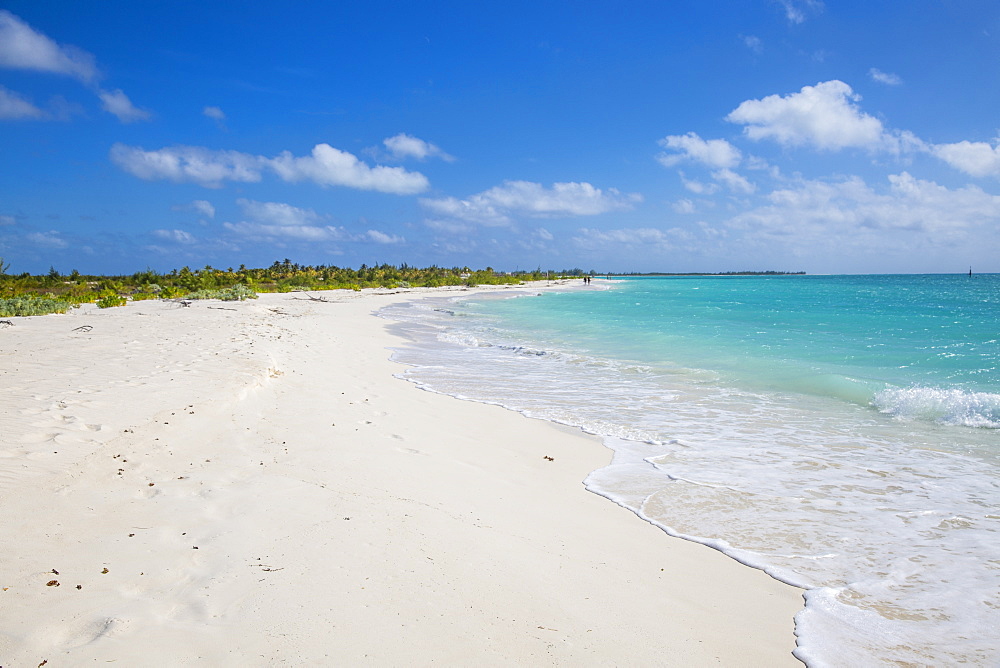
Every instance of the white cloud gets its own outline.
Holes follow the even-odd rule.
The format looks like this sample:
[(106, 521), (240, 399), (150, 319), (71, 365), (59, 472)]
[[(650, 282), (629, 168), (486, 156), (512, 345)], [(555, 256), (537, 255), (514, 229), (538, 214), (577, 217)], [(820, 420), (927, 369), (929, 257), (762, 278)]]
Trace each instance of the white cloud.
[(241, 208), (245, 216), (256, 222), (276, 225), (293, 226), (312, 225), (324, 219), (312, 209), (305, 209), (293, 206), (289, 204), (276, 202), (260, 202), (241, 198), (236, 201)]
[(523, 181), (505, 181), (503, 184), (461, 200), (452, 197), (440, 199), (420, 199), (421, 204), (438, 214), (486, 225), (510, 225), (513, 221), (511, 216), (520, 214), (532, 217), (583, 216), (630, 208), (643, 199), (637, 194), (623, 194), (612, 188), (604, 191), (584, 182), (555, 183), (550, 189), (538, 183)]
[(393, 156), (398, 159), (410, 157), (423, 160), (429, 157), (437, 157), (449, 162), (454, 161), (454, 157), (446, 153), (433, 144), (404, 133), (400, 133), (383, 141), (383, 143)]
[(683, 186), (690, 192), (701, 195), (710, 195), (718, 192), (719, 188), (717, 184), (703, 182), (687, 178), (682, 172), (680, 175)]
[[(36, 31), (18, 17), (6, 10), (0, 10), (0, 68), (9, 68), (65, 75), (73, 78), (88, 86), (100, 99), (102, 108), (127, 123), (151, 118), (149, 111), (135, 107), (121, 90), (108, 91), (97, 88), (96, 83), (101, 77), (93, 55), (71, 45), (60, 45), (45, 35)], [(60, 98), (54, 98), (50, 104), (53, 113), (46, 113), (32, 106), (19, 95), (0, 92), (0, 118), (52, 118), (64, 120), (77, 110)]]
[(763, 51), (763, 43), (760, 38), (752, 35), (747, 35), (741, 37), (745, 45), (754, 53), (760, 55)]
[(260, 202), (241, 198), (236, 201), (249, 220), (235, 223), (227, 222), (223, 223), (223, 227), (239, 235), (257, 239), (271, 239), (286, 238), (310, 241), (321, 241), (342, 240), (349, 237), (345, 229), (323, 224), (328, 218), (310, 209), (299, 208), (289, 204), (276, 202)]
[(58, 44), (46, 36), (36, 31), (18, 17), (6, 10), (0, 10), (0, 67), (40, 71), (70, 76), (86, 83), (96, 79), (99, 75), (94, 58), (91, 54), (72, 46)]
[(723, 184), (733, 192), (744, 194), (751, 194), (756, 190), (756, 186), (751, 183), (744, 177), (729, 169), (721, 169), (712, 173), (713, 178), (717, 181)]
[(876, 82), (892, 86), (898, 86), (902, 84), (902, 80), (898, 75), (884, 72), (876, 68), (870, 68), (869, 73), (870, 77)]
[(117, 143), (111, 147), (110, 159), (123, 170), (139, 178), (147, 180), (166, 180), (195, 183), (207, 187), (221, 187), (223, 181), (260, 182), (264, 158), (234, 151), (217, 151), (200, 147), (178, 146), (152, 151)]
[(324, 241), (339, 240), (345, 237), (343, 229), (330, 226), (284, 225), (270, 225), (243, 221), (238, 223), (224, 222), (223, 227), (241, 236), (262, 240), (284, 238), (288, 238), (309, 241)]
[(493, 226), (511, 225), (512, 220), (502, 209), (491, 203), (485, 193), (481, 193), (463, 201), (453, 197), (435, 199), (423, 198), (419, 200), (422, 205), (437, 214), (470, 222)]
[(68, 242), (61, 238), (58, 231), (53, 230), (46, 232), (37, 232), (26, 235), (26, 239), (30, 242), (38, 245), (53, 248), (65, 248), (69, 246)]
[(177, 205), (172, 206), (170, 210), (177, 211), (193, 211), (207, 218), (215, 218), (216, 208), (209, 202), (205, 200), (195, 200), (187, 204)]
[(226, 118), (225, 113), (219, 107), (215, 106), (206, 106), (203, 110), (203, 115), (214, 120), (219, 121), (224, 121)]
[(834, 80), (804, 87), (800, 91), (786, 96), (772, 95), (759, 100), (746, 100), (725, 118), (729, 121), (745, 125), (744, 133), (753, 140), (772, 139), (785, 146), (809, 145), (826, 150), (837, 150), (854, 147), (871, 149), (886, 148), (889, 141), (879, 120), (861, 111), (855, 103), (860, 99), (846, 83)]
[(426, 177), (418, 172), (409, 172), (400, 167), (370, 166), (360, 161), (352, 154), (322, 143), (315, 146), (310, 156), (295, 157), (287, 150), (267, 163), (283, 180), (290, 181), (309, 180), (321, 185), (337, 185), (396, 194), (416, 194), (424, 191), (430, 186)]
[(717, 169), (736, 167), (740, 162), (743, 154), (729, 142), (721, 139), (703, 140), (695, 132), (690, 132), (685, 135), (670, 135), (658, 141), (661, 146), (679, 152), (674, 154), (662, 153), (657, 156), (657, 160), (666, 167), (671, 167), (685, 160), (692, 160)]
[(35, 106), (23, 96), (0, 85), (0, 120), (38, 119), (47, 117), (47, 114)]
[(370, 240), (382, 244), (394, 244), (403, 243), (406, 241), (403, 237), (392, 235), (376, 230), (367, 230), (366, 237)]
[(695, 206), (692, 200), (684, 198), (679, 200), (671, 205), (671, 208), (677, 213), (686, 214), (695, 213)]
[(975, 228), (1000, 224), (1000, 196), (991, 195), (976, 186), (950, 189), (930, 181), (920, 180), (905, 172), (887, 177), (888, 186), (877, 191), (855, 176), (838, 182), (804, 181), (791, 188), (774, 191), (767, 198), (768, 204), (735, 216), (726, 222), (730, 228), (742, 230), (759, 239), (779, 240), (786, 246), (813, 251), (820, 247), (841, 250), (856, 247), (868, 252), (875, 248), (904, 246), (901, 232), (932, 246), (964, 238)]
[(151, 151), (116, 143), (110, 151), (110, 159), (124, 170), (142, 179), (195, 183), (210, 188), (220, 187), (224, 181), (259, 182), (264, 169), (270, 169), (285, 181), (311, 181), (320, 185), (335, 185), (398, 194), (413, 194), (426, 190), (429, 184), (425, 176), (417, 172), (409, 172), (400, 167), (370, 167), (351, 154), (323, 144), (315, 145), (311, 156), (296, 157), (287, 151), (272, 159), (235, 151), (218, 150), (189, 146), (177, 146)]
[(108, 91), (102, 90), (98, 91), (98, 96), (101, 100), (103, 109), (108, 112), (114, 115), (121, 121), (125, 123), (129, 123), (141, 120), (147, 120), (151, 118), (152, 114), (146, 110), (135, 107), (122, 90), (118, 89), (114, 91)]
[(7, 215), (0, 215), (0, 226), (7, 226), (16, 224), (16, 220), (13, 216)]
[(929, 149), (931, 153), (951, 166), (971, 176), (978, 177), (992, 176), (1000, 178), (1000, 145), (993, 145), (983, 142), (976, 142), (962, 141), (957, 143), (932, 145)]
[(214, 218), (216, 213), (215, 207), (209, 202), (205, 200), (194, 200), (191, 205), (193, 209), (208, 218)]
[(791, 22), (797, 24), (803, 23), (806, 19), (806, 11), (821, 12), (825, 5), (819, 0), (776, 0), (784, 8), (786, 17)]
[(538, 238), (544, 241), (550, 241), (554, 240), (554, 235), (546, 229), (541, 227), (536, 229), (535, 234)]
[(162, 229), (152, 230), (152, 234), (157, 237), (162, 239), (178, 243), (189, 244), (193, 243), (195, 239), (191, 234), (183, 230), (176, 229), (170, 230)]
[(667, 249), (672, 248), (671, 234), (655, 228), (632, 228), (609, 230), (603, 230), (591, 228), (581, 228), (573, 239), (574, 243), (583, 248), (590, 250), (606, 250), (609, 245), (617, 245), (635, 248), (636, 247)]

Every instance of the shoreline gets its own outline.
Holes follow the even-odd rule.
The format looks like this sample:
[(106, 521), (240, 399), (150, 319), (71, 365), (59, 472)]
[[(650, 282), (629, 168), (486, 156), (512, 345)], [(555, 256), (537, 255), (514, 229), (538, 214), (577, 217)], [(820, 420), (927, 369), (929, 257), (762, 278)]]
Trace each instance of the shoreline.
[(7, 546), (0, 560), (5, 623), (0, 631), (0, 666), (121, 659), (133, 665), (234, 663), (277, 665), (329, 662), (420, 665), (469, 662), (679, 665), (796, 665), (793, 615), (803, 608), (802, 593), (707, 547), (674, 538), (582, 486), (587, 474), (607, 464), (611, 454), (597, 437), (500, 408), (429, 392), (399, 378), (388, 349), (401, 342), (373, 312), (389, 303), (447, 293), (434, 289), (321, 295), (327, 303), (292, 294), (262, 294), (259, 300), (237, 303), (197, 302), (187, 309), (168, 302), (140, 302), (118, 309), (85, 309), (68, 315), (17, 319), (0, 333), (4, 385), (13, 401), (0, 409), (0, 495)]

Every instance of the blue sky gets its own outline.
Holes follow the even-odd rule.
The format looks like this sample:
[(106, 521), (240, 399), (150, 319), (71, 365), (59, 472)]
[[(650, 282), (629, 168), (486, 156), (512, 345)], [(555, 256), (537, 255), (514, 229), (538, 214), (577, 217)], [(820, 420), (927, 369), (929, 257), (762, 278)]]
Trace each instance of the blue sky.
[(730, 2), (310, 2), (254, 3), (18, 0), (0, 3), (0, 254), (15, 272), (129, 273), (150, 268), (262, 266), (287, 257), (301, 264), (392, 264), (631, 271), (799, 270), (820, 273), (1000, 271), (1000, 4), (985, 1), (823, 2), (816, 0), (749, 0)]

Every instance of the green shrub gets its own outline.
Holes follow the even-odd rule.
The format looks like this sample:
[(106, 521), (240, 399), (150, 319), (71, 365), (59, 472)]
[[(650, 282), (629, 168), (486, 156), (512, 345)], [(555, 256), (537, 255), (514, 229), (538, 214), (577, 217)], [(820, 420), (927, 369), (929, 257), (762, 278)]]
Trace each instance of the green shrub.
[(102, 297), (95, 302), (98, 308), (106, 308), (119, 307), (123, 306), (127, 303), (127, 299), (125, 297), (115, 294), (109, 294)]
[(176, 286), (166, 286), (160, 291), (159, 296), (164, 299), (172, 299), (182, 297), (187, 291), (183, 288)]
[(254, 291), (241, 284), (227, 288), (212, 290), (200, 290), (186, 294), (182, 298), (195, 300), (204, 299), (216, 299), (224, 301), (242, 301), (246, 299), (256, 299), (257, 295)]
[(66, 301), (49, 297), (25, 296), (19, 296), (6, 299), (0, 299), (0, 317), (11, 317), (45, 315), (56, 313), (64, 313), (74, 305)]

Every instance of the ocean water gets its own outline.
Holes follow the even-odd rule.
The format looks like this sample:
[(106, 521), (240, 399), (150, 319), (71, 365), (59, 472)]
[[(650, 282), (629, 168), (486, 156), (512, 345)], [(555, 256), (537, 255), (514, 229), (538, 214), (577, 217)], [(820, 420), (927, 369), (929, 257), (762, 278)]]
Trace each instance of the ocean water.
[(587, 487), (675, 535), (703, 543), (805, 590), (805, 609), (796, 618), (797, 656), (811, 666), (1000, 666), (1000, 275), (908, 275), (638, 278), (606, 281), (512, 298), (510, 293), (431, 299), (381, 311), (411, 343), (394, 351), (394, 359), (409, 365), (403, 376), (431, 390), (506, 407), (537, 418), (573, 425), (602, 436), (613, 453), (612, 463), (588, 476)]

